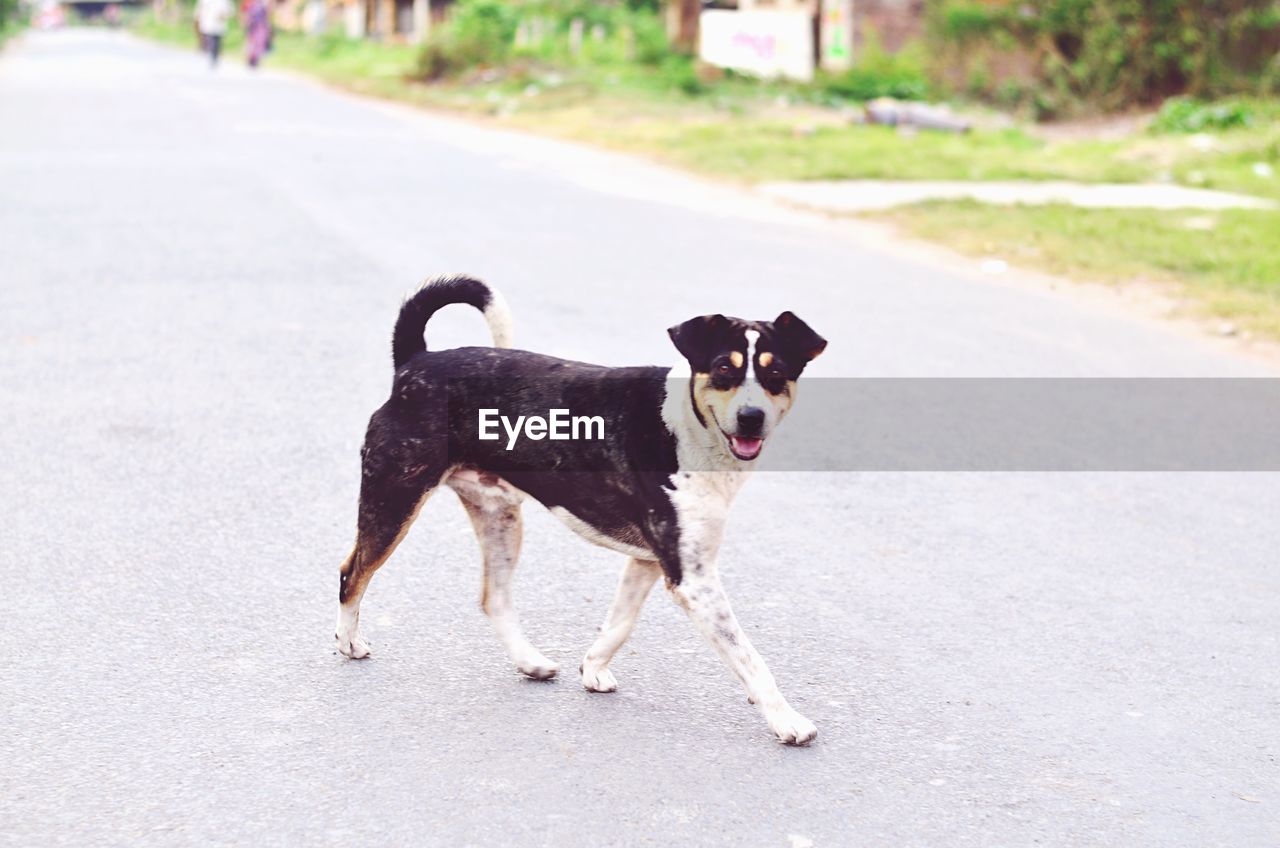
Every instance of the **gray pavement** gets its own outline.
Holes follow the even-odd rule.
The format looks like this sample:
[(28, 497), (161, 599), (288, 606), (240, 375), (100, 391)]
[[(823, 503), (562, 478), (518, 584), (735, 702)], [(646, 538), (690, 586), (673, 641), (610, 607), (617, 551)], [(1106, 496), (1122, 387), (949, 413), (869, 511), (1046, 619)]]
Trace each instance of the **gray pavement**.
[[(400, 296), (425, 274), (469, 269), (505, 290), (524, 347), (611, 364), (672, 361), (664, 327), (708, 310), (765, 318), (789, 307), (832, 340), (813, 375), (1263, 375), (1267, 367), (1099, 305), (912, 260), (844, 229), (622, 158), (360, 101), (281, 75), (208, 70), (198, 57), (103, 32), (32, 34), (0, 55), (0, 562), (5, 578), (6, 655), (0, 668), (0, 840), (13, 845), (499, 845), (1275, 845), (1280, 842), (1280, 564), (1280, 478), (1262, 474), (762, 474), (747, 487), (732, 518), (721, 564), (740, 617), (794, 704), (820, 727), (813, 748), (781, 747), (676, 607), (657, 591), (615, 666), (621, 689), (612, 697), (586, 694), (572, 672), (603, 615), (621, 558), (586, 545), (533, 505), (515, 591), (531, 638), (566, 671), (549, 685), (519, 679), (478, 611), (479, 553), (456, 499), (437, 497), (370, 590), (362, 618), (376, 655), (354, 664), (332, 650), (336, 570), (352, 539), (360, 435), (390, 384), (389, 335)], [(453, 307), (431, 324), (435, 347), (483, 339), (479, 318)]]

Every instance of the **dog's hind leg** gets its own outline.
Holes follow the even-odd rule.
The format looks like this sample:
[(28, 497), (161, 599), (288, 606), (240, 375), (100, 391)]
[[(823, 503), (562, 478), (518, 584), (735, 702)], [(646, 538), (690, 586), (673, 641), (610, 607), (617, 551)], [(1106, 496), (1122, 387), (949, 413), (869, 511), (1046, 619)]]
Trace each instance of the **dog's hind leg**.
[(338, 652), (352, 659), (362, 659), (370, 654), (370, 646), (358, 633), (360, 603), (372, 575), (390, 556), (407, 532), (433, 488), (425, 488), (421, 485), (382, 486), (366, 473), (361, 489), (356, 546), (340, 568), (339, 612), (335, 632)]
[(616, 691), (617, 681), (608, 666), (614, 655), (630, 635), (649, 592), (662, 571), (656, 561), (632, 559), (628, 561), (622, 573), (615, 595), (600, 633), (585, 655), (580, 669), (584, 686), (588, 691), (604, 693)]
[(447, 484), (457, 492), (471, 520), (480, 544), (484, 570), (481, 607), (518, 670), (529, 678), (540, 680), (550, 679), (558, 673), (558, 665), (544, 656), (524, 635), (511, 595), (511, 584), (519, 556), (522, 538), (521, 502), (523, 495), (497, 478), (471, 471), (453, 473)]

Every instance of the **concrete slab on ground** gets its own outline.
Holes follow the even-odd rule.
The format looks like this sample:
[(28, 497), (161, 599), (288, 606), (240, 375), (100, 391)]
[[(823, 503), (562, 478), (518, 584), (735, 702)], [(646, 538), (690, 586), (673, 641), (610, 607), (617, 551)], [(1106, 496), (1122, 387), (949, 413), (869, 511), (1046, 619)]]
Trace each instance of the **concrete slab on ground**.
[(1006, 181), (997, 182), (849, 180), (845, 181), (770, 182), (759, 185), (757, 190), (769, 197), (808, 208), (846, 213), (882, 210), (930, 200), (971, 199), (994, 204), (1040, 204), (1063, 203), (1088, 208), (1219, 209), (1277, 209), (1277, 203), (1266, 199), (1218, 191), (1163, 184), (1089, 184), (1061, 181), (1044, 182)]

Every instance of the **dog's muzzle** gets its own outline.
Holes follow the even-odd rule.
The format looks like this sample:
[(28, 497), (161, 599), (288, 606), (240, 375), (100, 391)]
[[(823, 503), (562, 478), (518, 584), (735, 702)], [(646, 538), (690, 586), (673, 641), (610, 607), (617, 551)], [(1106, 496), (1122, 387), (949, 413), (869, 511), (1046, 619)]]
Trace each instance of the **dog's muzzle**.
[(740, 460), (753, 460), (759, 455), (764, 443), (763, 432), (766, 419), (766, 411), (758, 407), (744, 407), (737, 412), (737, 433), (732, 435), (727, 434), (731, 453)]

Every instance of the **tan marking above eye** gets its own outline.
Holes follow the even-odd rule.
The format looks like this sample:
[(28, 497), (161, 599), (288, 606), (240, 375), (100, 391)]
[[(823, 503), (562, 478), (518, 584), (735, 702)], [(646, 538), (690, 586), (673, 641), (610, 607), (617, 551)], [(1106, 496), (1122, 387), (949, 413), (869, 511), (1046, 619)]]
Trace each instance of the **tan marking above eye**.
[(767, 367), (773, 362), (773, 354), (769, 352), (762, 352), (759, 357), (759, 365), (762, 367)]
[(744, 363), (744, 357), (742, 353), (737, 351), (730, 352), (730, 361), (735, 368), (741, 368)]

